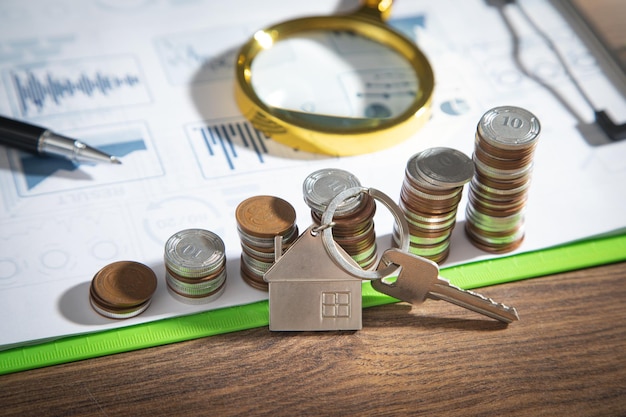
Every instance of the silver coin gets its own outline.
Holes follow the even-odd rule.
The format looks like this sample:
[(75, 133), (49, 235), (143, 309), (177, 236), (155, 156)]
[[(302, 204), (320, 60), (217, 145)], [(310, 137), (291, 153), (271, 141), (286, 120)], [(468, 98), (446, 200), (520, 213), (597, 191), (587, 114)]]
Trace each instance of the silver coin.
[(168, 272), (166, 272), (166, 283), (179, 294), (185, 296), (190, 296), (195, 297), (208, 295), (212, 293), (223, 284), (226, 279), (226, 270), (213, 279), (206, 281), (201, 281), (197, 283), (189, 283), (179, 280)]
[[(332, 168), (317, 170), (306, 177), (303, 183), (303, 196), (306, 204), (313, 210), (319, 213), (323, 213), (329, 204), (337, 194), (347, 189), (361, 186), (360, 181), (352, 174), (343, 170)], [(340, 216), (350, 213), (359, 207), (362, 197), (359, 195), (343, 202), (339, 205), (335, 213)]]
[(242, 263), (244, 263), (250, 271), (261, 278), (273, 265), (275, 261), (265, 262), (255, 259), (248, 254), (244, 251), (242, 251), (241, 258)]
[(466, 232), (471, 239), (493, 250), (497, 250), (519, 242), (524, 238), (525, 232), (524, 224), (522, 221), (516, 228), (511, 230), (509, 233), (498, 236), (493, 236), (486, 233), (479, 233), (466, 226)]
[(532, 113), (525, 109), (513, 106), (500, 106), (487, 111), (480, 120), (478, 126), (478, 132), (481, 137), (490, 144), (501, 149), (515, 149), (527, 147), (533, 145), (537, 139), (540, 133), (540, 124), (538, 119)]
[(214, 233), (203, 229), (188, 229), (177, 232), (166, 241), (164, 258), (166, 266), (175, 273), (183, 277), (194, 278), (207, 276), (214, 272), (225, 263), (225, 248), (222, 239)]
[(473, 154), (472, 159), (478, 172), (494, 180), (502, 180), (504, 181), (517, 179), (525, 176), (529, 176), (533, 169), (534, 164), (531, 162), (516, 169), (506, 170), (492, 167), (484, 163)]
[[(409, 239), (411, 245), (434, 245), (442, 242), (445, 240), (450, 238), (451, 233), (444, 233), (438, 236), (430, 237), (423, 237), (418, 235), (410, 234)], [(398, 234), (397, 227), (394, 225), (392, 237), (395, 242), (399, 241), (398, 240)]]
[(407, 164), (407, 171), (415, 181), (423, 180), (420, 182), (444, 188), (450, 188), (462, 186), (470, 180), (474, 174), (474, 165), (471, 159), (463, 153), (454, 149), (442, 147), (437, 147), (424, 150), (411, 158)]
[(186, 296), (179, 293), (173, 288), (169, 284), (167, 287), (168, 292), (173, 298), (182, 303), (190, 305), (196, 305), (207, 304), (215, 300), (221, 296), (225, 290), (226, 286), (226, 280), (221, 285), (221, 286), (212, 292), (202, 296)]
[(128, 310), (120, 311), (112, 310), (101, 307), (98, 303), (93, 297), (89, 297), (90, 304), (95, 311), (101, 315), (108, 318), (115, 319), (126, 319), (134, 317), (142, 313), (149, 307), (151, 303), (151, 299), (136, 307)]
[(423, 200), (427, 200), (440, 201), (447, 200), (455, 198), (458, 194), (462, 192), (462, 188), (458, 187), (454, 187), (450, 189), (451, 191), (447, 194), (435, 194), (421, 191), (416, 188), (412, 185), (410, 181), (406, 181), (402, 183), (407, 193), (409, 193)]
[(484, 184), (474, 177), (469, 184), (469, 188), (473, 190), (482, 196), (489, 194), (491, 199), (495, 199), (495, 195), (501, 196), (503, 198), (509, 198), (509, 196), (526, 192), (529, 188), (531, 182), (529, 177), (527, 181), (521, 183), (521, 185), (511, 188), (506, 189), (492, 187)]

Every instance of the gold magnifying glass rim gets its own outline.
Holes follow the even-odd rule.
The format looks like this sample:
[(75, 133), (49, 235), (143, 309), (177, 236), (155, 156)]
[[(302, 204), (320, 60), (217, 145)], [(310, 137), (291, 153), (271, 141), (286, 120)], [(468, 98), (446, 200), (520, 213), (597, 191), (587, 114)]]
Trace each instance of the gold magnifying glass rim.
[[(430, 116), (432, 98), (434, 87), (434, 75), (428, 59), (413, 42), (384, 23), (380, 17), (373, 16), (370, 8), (364, 7), (358, 11), (349, 15), (307, 17), (285, 21), (259, 31), (242, 46), (238, 54), (236, 66), (235, 99), (242, 113), (256, 128), (275, 140), (293, 148), (309, 152), (341, 156), (369, 153), (393, 146), (405, 140), (423, 126)], [(397, 116), (387, 119), (373, 119), (364, 125), (338, 128), (315, 123), (304, 119), (286, 117), (291, 111), (282, 110), (269, 106), (259, 98), (252, 86), (252, 63), (257, 55), (275, 43), (285, 39), (313, 31), (347, 31), (364, 37), (392, 49), (407, 61), (415, 72), (418, 82), (417, 96), (413, 103), (403, 112)]]

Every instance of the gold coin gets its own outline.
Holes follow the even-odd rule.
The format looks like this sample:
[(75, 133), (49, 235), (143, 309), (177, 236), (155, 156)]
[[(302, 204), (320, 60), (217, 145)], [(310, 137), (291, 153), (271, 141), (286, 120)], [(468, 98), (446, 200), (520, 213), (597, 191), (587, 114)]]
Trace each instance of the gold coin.
[(147, 302), (152, 296), (156, 290), (157, 284), (157, 279), (153, 270), (145, 265), (132, 261), (118, 261), (110, 264), (102, 268), (94, 277), (92, 281), (92, 290), (93, 298), (102, 304), (112, 308), (125, 309), (131, 308)]
[(277, 235), (284, 235), (293, 229), (296, 218), (296, 213), (294, 208), (286, 201), (280, 198), (272, 196), (256, 196), (247, 199), (240, 203), (236, 210), (236, 220), (241, 230), (246, 233), (255, 237), (270, 238)]

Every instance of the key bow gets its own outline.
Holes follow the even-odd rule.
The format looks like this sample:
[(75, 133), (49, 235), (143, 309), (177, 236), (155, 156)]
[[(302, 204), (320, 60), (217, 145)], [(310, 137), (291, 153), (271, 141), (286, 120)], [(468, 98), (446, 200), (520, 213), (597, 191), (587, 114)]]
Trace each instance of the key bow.
[(385, 251), (378, 265), (377, 270), (392, 264), (398, 266), (400, 270), (395, 281), (386, 281), (385, 278), (372, 281), (372, 287), (378, 291), (403, 301), (413, 304), (418, 304), (423, 302), (427, 297), (430, 289), (434, 283), (438, 280), (439, 272), (438, 264), (428, 259), (401, 250), (396, 248), (392, 248)]

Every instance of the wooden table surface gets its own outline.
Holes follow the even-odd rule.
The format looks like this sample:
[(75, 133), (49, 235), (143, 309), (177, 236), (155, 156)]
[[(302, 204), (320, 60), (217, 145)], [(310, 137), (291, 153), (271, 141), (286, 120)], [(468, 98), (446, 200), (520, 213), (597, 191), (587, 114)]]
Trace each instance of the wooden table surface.
[(0, 376), (0, 416), (123, 416), (332, 415), (429, 415), (626, 416), (626, 263), (621, 263), (480, 289), (481, 293), (517, 308), (522, 320), (507, 326), (444, 302), (429, 301), (417, 307), (402, 303), (363, 310), (363, 330), (356, 332), (302, 333), (271, 333), (266, 327), (2, 376)]
[(480, 289), (481, 293), (516, 307), (522, 319), (507, 326), (444, 302), (430, 301), (417, 307), (402, 303), (364, 309), (362, 331), (319, 333), (272, 333), (266, 327), (7, 375), (0, 377), (0, 416), (77, 415), (116, 416), (337, 415), (432, 415), (625, 416), (626, 408), (626, 262), (610, 265)]

